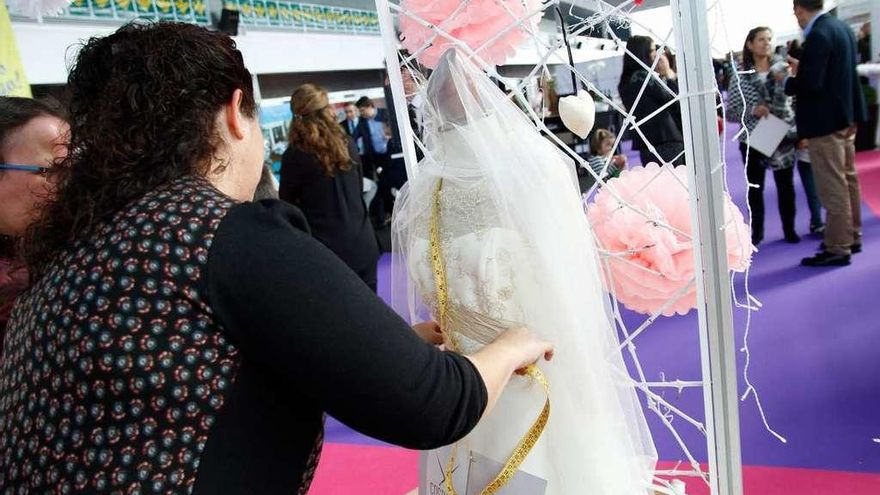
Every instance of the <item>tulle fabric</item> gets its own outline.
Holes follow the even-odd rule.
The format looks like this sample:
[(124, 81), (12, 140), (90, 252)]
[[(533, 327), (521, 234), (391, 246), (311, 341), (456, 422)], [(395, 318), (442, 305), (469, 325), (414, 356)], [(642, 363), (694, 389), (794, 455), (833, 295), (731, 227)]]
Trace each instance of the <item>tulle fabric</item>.
[[(556, 355), (552, 362), (539, 364), (550, 383), (551, 414), (546, 430), (520, 469), (548, 480), (547, 495), (648, 495), (657, 455), (633, 386), (621, 356), (601, 280), (597, 252), (580, 198), (573, 163), (537, 132), (520, 110), (473, 64), (451, 50), (445, 54), (426, 85), (426, 156), (398, 198), (393, 218), (393, 305), (414, 322), (431, 317), (437, 303), (429, 240), (432, 200), (438, 181), (442, 178), (440, 229), (451, 307), (467, 317), (450, 319), (449, 326), (464, 352), (475, 352), (486, 342), (470, 327), (489, 320), (482, 330), (496, 326), (495, 333), (514, 325), (524, 325), (556, 344)], [(471, 449), (503, 464), (544, 404), (543, 389), (525, 378), (515, 377), (495, 408), (459, 446), (460, 453)]]

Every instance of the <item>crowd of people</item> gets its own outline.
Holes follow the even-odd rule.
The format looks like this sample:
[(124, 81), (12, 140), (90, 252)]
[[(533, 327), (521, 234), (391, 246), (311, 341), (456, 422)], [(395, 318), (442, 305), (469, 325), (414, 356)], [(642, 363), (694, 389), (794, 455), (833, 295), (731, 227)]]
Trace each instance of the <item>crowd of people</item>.
[[(726, 89), (726, 117), (729, 122), (744, 125), (747, 131), (739, 133), (740, 149), (749, 184), (748, 204), (751, 215), (752, 243), (758, 247), (765, 238), (764, 181), (769, 170), (776, 184), (778, 206), (785, 242), (802, 242), (796, 226), (796, 199), (794, 172), (797, 168), (809, 208), (809, 232), (823, 237), (816, 255), (802, 260), (804, 266), (838, 266), (851, 264), (851, 255), (861, 252), (860, 188), (854, 166), (855, 142), (859, 124), (867, 121), (867, 109), (856, 65), (866, 57), (867, 35), (863, 27), (858, 37), (845, 23), (823, 11), (823, 0), (793, 0), (794, 14), (804, 31), (805, 43), (774, 47), (772, 28), (757, 26), (747, 34), (742, 51), (734, 56), (735, 63), (718, 63), (725, 70), (721, 78)], [(642, 165), (650, 162), (684, 164), (681, 116), (676, 99), (678, 91), (674, 66), (666, 52), (659, 53), (651, 38), (634, 36), (626, 44), (632, 56), (625, 59), (619, 86), (622, 101), (637, 123), (652, 115), (651, 119), (632, 131), (633, 148), (639, 151)], [(760, 151), (750, 146), (752, 136), (761, 121), (770, 116), (778, 118), (791, 128), (772, 152)]]
[[(406, 177), (394, 111), (385, 115), (366, 97), (347, 105), (340, 123), (324, 89), (308, 83), (292, 91), (289, 145), (282, 158), (279, 200), (272, 197), (271, 176), (262, 165), (263, 141), (251, 77), (231, 37), (190, 24), (133, 24), (84, 44), (67, 80), (70, 99), (63, 106), (26, 98), (0, 97), (0, 339), (0, 486), (15, 492), (93, 492), (143, 488), (200, 493), (306, 493), (320, 455), (325, 412), (371, 436), (411, 448), (433, 448), (459, 440), (492, 408), (513, 372), (552, 354), (552, 346), (525, 329), (513, 329), (471, 356), (445, 352), (436, 323), (406, 324), (376, 296), (379, 252), (374, 226), (384, 227)], [(754, 244), (764, 240), (764, 183), (769, 169), (776, 183), (785, 241), (796, 243), (794, 169), (798, 169), (810, 207), (810, 231), (825, 236), (818, 255), (802, 260), (806, 266), (845, 266), (861, 248), (860, 196), (854, 165), (854, 132), (867, 113), (855, 69), (859, 49), (853, 31), (823, 10), (822, 0), (792, 0), (807, 43), (786, 58), (774, 54), (771, 28), (755, 27), (746, 38), (739, 65), (730, 69), (726, 114), (751, 130), (770, 114), (792, 125), (792, 131), (769, 156), (751, 148), (744, 132), (740, 148), (749, 179)], [(674, 61), (648, 37), (631, 37), (619, 87), (621, 99), (638, 121), (654, 115), (631, 135), (642, 162), (686, 163)], [(592, 135), (590, 166), (613, 177), (629, 165), (613, 133), (601, 128)]]

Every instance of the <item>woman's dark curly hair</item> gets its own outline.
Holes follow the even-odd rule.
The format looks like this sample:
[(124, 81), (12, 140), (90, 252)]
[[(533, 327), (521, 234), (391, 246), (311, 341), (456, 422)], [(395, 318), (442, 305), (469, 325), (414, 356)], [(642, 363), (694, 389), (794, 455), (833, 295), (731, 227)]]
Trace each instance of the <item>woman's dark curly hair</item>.
[(229, 36), (193, 25), (176, 23), (130, 23), (109, 36), (89, 39), (79, 52), (68, 79), (71, 138), (69, 156), (63, 161), (57, 198), (44, 209), (41, 219), (34, 224), (24, 238), (25, 259), (32, 274), (40, 274), (56, 253), (81, 236), (90, 234), (100, 222), (107, 220), (132, 201), (169, 182), (186, 175), (206, 176), (220, 157), (221, 138), (215, 128), (218, 114), (238, 88), (244, 93), (240, 109), (247, 117), (255, 117), (257, 111), (253, 92), (251, 75), (244, 65), (242, 56)]

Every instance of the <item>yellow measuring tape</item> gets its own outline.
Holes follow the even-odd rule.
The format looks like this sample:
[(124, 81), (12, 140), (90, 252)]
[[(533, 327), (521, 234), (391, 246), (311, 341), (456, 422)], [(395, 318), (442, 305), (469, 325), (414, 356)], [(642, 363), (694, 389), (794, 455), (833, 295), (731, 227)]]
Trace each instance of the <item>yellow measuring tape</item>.
[[(545, 428), (550, 415), (549, 384), (545, 376), (537, 366), (531, 364), (521, 372), (541, 384), (547, 397), (541, 413), (524, 436), (520, 440), (500, 472), (479, 494), (483, 495), (493, 495), (509, 482), (537, 442)], [(454, 350), (458, 348), (453, 332), (446, 326), (449, 309), (449, 298), (445, 264), (441, 248), (440, 225), (440, 215), (442, 203), (441, 195), (443, 180), (439, 178), (434, 193), (431, 213), (429, 239), (430, 243), (432, 266), (437, 294), (438, 316), (441, 329)], [(455, 446), (446, 467), (445, 478), (445, 489), (448, 495), (458, 495), (452, 483), (452, 474), (457, 450)]]

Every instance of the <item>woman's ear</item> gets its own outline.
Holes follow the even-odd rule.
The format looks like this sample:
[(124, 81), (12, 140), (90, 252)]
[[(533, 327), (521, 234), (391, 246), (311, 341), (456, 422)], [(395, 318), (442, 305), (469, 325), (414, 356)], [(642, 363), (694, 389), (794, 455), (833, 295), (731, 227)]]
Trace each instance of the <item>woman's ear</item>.
[(239, 140), (246, 138), (249, 128), (249, 123), (245, 117), (241, 110), (241, 106), (243, 98), (243, 91), (237, 88), (233, 93), (229, 101), (225, 106), (224, 110), (225, 114), (225, 121), (230, 135)]

